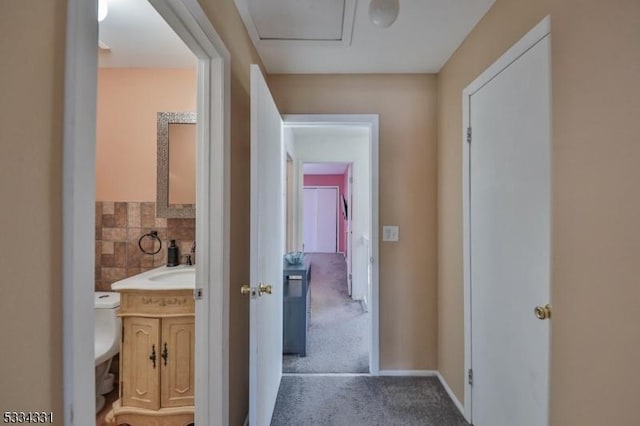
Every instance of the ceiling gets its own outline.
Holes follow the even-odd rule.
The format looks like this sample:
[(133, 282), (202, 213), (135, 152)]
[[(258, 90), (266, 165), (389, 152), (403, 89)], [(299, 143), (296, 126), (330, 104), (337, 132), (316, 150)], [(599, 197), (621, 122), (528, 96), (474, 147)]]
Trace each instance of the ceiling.
[(111, 48), (107, 51), (99, 49), (99, 66), (107, 68), (127, 67), (136, 68), (194, 68), (196, 64), (196, 57), (151, 5), (147, 0), (108, 0), (108, 15), (99, 25), (99, 40)]
[[(434, 73), (438, 71), (490, 7), (496, 0), (400, 0), (400, 11), (396, 22), (388, 28), (379, 28), (371, 23), (368, 16), (369, 0), (234, 0), (268, 73)], [(100, 23), (100, 40), (110, 47), (109, 51), (99, 51), (99, 67), (193, 68), (196, 60), (193, 54), (146, 0), (108, 0), (109, 11), (106, 19)]]
[(348, 167), (348, 163), (303, 163), (303, 173), (306, 175), (340, 175), (344, 174)]
[(269, 73), (437, 73), (447, 60), (489, 8), (496, 0), (400, 0), (400, 11), (396, 22), (388, 28), (379, 28), (370, 22), (368, 14), (369, 0), (235, 0), (238, 10), (266, 68)]

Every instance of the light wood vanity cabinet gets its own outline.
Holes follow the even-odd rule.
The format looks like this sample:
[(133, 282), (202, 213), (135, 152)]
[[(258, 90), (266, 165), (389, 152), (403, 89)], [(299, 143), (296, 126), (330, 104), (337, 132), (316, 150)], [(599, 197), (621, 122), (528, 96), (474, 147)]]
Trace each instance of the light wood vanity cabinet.
[(121, 306), (118, 314), (122, 319), (123, 328), (120, 361), (120, 399), (113, 404), (113, 408), (106, 420), (116, 425), (122, 424), (164, 426), (185, 426), (194, 423), (194, 303), (192, 290), (143, 291), (130, 290), (121, 292)]

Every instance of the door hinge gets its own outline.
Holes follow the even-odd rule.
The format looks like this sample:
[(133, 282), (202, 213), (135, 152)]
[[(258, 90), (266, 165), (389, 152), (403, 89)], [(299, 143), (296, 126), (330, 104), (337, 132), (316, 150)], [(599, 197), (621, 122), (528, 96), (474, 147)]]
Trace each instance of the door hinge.
[(471, 143), (472, 139), (472, 129), (473, 128), (469, 127), (467, 129), (467, 142), (470, 143)]
[(349, 274), (349, 277), (348, 277), (351, 282), (352, 279), (352, 274)]
[(474, 370), (470, 369), (468, 371), (468, 384), (471, 386), (473, 386), (473, 371)]
[(195, 288), (193, 294), (194, 300), (201, 300), (203, 297), (203, 289), (201, 288)]
[(371, 263), (373, 264), (375, 260), (373, 256), (369, 258), (370, 262)]

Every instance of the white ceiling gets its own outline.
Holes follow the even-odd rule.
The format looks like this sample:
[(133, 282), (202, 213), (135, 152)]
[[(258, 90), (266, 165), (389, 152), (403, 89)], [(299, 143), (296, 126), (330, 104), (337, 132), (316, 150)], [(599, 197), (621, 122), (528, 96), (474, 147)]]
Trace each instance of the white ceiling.
[(348, 163), (304, 163), (303, 166), (303, 173), (306, 175), (340, 175), (344, 174), (348, 167)]
[(108, 51), (99, 50), (99, 66), (108, 68), (113, 67), (154, 68), (194, 68), (196, 64), (196, 57), (151, 5), (147, 0), (108, 0), (108, 14), (105, 20), (99, 24), (99, 39), (112, 49)]
[[(368, 12), (369, 0), (235, 0), (268, 73), (433, 73), (439, 70), (495, 0), (400, 0), (400, 12), (397, 20), (390, 28), (378, 28), (369, 21)], [(100, 40), (110, 47), (110, 51), (99, 51), (99, 66), (107, 67), (192, 68), (197, 60), (193, 54), (146, 0), (108, 0), (109, 14), (100, 25)]]
[[(235, 0), (250, 35), (268, 72), (275, 73), (437, 73), (447, 60), (489, 8), (496, 0), (400, 0), (400, 11), (396, 22), (387, 29), (379, 28), (370, 22), (368, 14), (370, 0)], [(340, 24), (341, 17), (335, 12), (341, 8), (344, 13), (342, 39), (337, 41), (286, 40), (287, 38), (316, 39), (321, 30), (318, 26), (324, 26), (327, 34), (337, 34), (335, 27)], [(349, 20), (351, 6), (356, 10)]]

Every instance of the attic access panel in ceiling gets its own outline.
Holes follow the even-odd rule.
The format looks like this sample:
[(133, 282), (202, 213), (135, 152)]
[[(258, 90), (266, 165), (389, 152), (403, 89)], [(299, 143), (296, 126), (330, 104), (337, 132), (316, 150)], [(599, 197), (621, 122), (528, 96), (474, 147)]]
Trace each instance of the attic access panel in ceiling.
[(345, 8), (345, 0), (248, 0), (250, 14), (261, 40), (328, 40), (337, 41), (342, 39)]
[(285, 43), (289, 44), (335, 46), (350, 44), (355, 12), (355, 0), (234, 0), (254, 44), (273, 43)]

